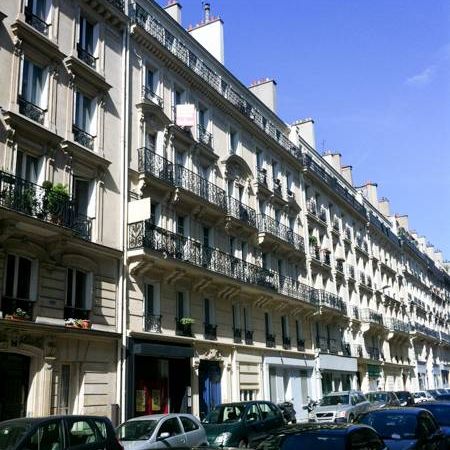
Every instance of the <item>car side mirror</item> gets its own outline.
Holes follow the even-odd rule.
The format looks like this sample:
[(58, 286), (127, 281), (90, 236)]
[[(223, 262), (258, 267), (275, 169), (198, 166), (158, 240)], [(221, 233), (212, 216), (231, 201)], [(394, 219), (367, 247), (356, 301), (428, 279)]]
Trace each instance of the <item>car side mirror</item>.
[(157, 438), (157, 440), (164, 440), (170, 437), (171, 436), (169, 432), (162, 432)]

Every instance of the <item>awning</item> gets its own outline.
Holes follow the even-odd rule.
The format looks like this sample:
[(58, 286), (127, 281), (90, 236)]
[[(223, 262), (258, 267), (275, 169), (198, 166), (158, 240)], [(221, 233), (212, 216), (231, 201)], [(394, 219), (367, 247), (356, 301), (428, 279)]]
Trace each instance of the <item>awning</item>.
[(143, 356), (149, 356), (163, 358), (190, 358), (194, 356), (194, 349), (191, 347), (186, 347), (180, 346), (159, 344), (147, 343), (138, 343), (134, 344), (132, 348), (133, 354)]

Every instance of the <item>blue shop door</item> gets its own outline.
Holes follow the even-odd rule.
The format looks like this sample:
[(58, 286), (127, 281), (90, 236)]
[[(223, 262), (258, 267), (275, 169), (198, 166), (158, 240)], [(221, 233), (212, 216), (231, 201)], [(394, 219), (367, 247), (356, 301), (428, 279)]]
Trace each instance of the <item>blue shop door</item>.
[(219, 363), (215, 361), (202, 361), (200, 362), (199, 373), (199, 381), (200, 415), (201, 419), (207, 415), (211, 409), (214, 409), (217, 405), (221, 403), (221, 371)]

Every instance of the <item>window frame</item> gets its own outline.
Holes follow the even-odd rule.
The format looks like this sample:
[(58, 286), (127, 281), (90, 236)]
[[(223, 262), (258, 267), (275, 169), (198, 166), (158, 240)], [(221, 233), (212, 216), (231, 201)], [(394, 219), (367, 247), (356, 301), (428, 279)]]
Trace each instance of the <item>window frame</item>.
[[(5, 259), (3, 291), (5, 297), (8, 297), (26, 301), (37, 301), (38, 281), (38, 262), (36, 259), (18, 254), (12, 253), (7, 253)], [(22, 297), (18, 297), (19, 273), (19, 267), (20, 259), (24, 259), (30, 262), (30, 276), (28, 298)], [(8, 285), (8, 266), (9, 268), (8, 260), (9, 256), (14, 258), (14, 267), (13, 280), (12, 295), (10, 296), (7, 291)]]

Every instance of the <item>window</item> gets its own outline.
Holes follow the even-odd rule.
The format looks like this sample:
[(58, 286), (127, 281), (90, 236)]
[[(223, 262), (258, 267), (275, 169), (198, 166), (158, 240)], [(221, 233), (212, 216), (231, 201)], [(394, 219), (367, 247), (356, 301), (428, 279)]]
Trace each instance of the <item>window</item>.
[(69, 443), (70, 447), (80, 446), (83, 445), (101, 443), (101, 438), (98, 432), (96, 433), (94, 426), (90, 421), (86, 420), (68, 419), (68, 427)]
[(46, 103), (44, 97), (44, 93), (46, 86), (46, 78), (44, 75), (44, 69), (31, 62), (31, 61), (25, 58), (23, 61), (22, 84), (21, 89), (21, 97), (31, 103), (42, 108), (46, 108)]
[(263, 168), (263, 155), (261, 151), (259, 150), (257, 150), (256, 155), (257, 169), (259, 170)]
[(177, 291), (177, 315), (178, 319), (180, 319), (184, 317), (189, 317), (189, 306), (188, 301), (187, 294), (188, 293), (179, 291), (178, 293)]
[(178, 419), (175, 417), (176, 418), (171, 418), (164, 421), (159, 430), (158, 435), (159, 437), (163, 433), (169, 433), (170, 437), (172, 437), (178, 435), (182, 433)]
[(89, 310), (91, 303), (91, 274), (78, 270), (79, 269), (67, 268), (67, 281), (66, 302), (66, 306), (76, 309), (83, 310)]
[(29, 155), (19, 150), (17, 151), (16, 160), (15, 175), (27, 181), (34, 183), (38, 183), (39, 171), (40, 167), (38, 158)]
[(90, 204), (90, 195), (91, 197), (90, 188), (90, 182), (79, 178), (74, 178), (73, 194), (73, 198), (75, 207), (75, 213), (79, 216), (88, 216)]
[(80, 18), (79, 33), (79, 41), (77, 47), (78, 52), (78, 56), (80, 59), (91, 67), (95, 69), (96, 67), (98, 40), (99, 40), (98, 33), (98, 25), (96, 25), (87, 18), (81, 14)]
[(247, 261), (248, 251), (248, 246), (247, 242), (243, 241), (241, 241), (241, 259), (246, 262)]
[(238, 149), (238, 136), (235, 130), (230, 130), (230, 153), (232, 154), (236, 154)]
[(150, 90), (153, 94), (155, 91), (155, 75), (153, 71), (154, 70), (148, 69), (146, 70), (145, 83), (146, 88)]
[(272, 322), (270, 314), (266, 312), (264, 315), (265, 321), (265, 329), (266, 335), (268, 335), (272, 334)]
[(75, 95), (75, 127), (82, 131), (89, 134), (93, 137), (96, 131), (95, 124), (95, 103), (92, 99), (77, 91)]
[(176, 233), (182, 236), (185, 236), (185, 217), (183, 216), (177, 216), (176, 227), (177, 225)]
[(260, 403), (259, 405), (261, 413), (262, 418), (263, 420), (276, 418), (280, 415), (278, 415), (276, 410), (271, 404), (267, 403)]
[(6, 272), (5, 295), (7, 297), (28, 300), (34, 300), (36, 295), (37, 279), (37, 262), (31, 260), (31, 259), (14, 255), (7, 255)]
[(204, 321), (206, 325), (213, 325), (215, 324), (214, 309), (214, 303), (211, 299), (205, 298), (204, 301)]
[(189, 432), (199, 429), (199, 426), (192, 420), (187, 417), (183, 416), (179, 416), (180, 420), (186, 433)]
[(36, 430), (27, 440), (23, 448), (30, 449), (44, 449), (63, 448), (63, 443), (61, 425), (62, 422), (57, 420), (48, 422), (39, 426)]
[(259, 411), (258, 406), (257, 404), (251, 404), (248, 409), (246, 415), (246, 421), (249, 422), (256, 422), (261, 420)]
[(210, 231), (209, 227), (203, 227), (203, 244), (205, 247), (209, 247), (210, 245), (210, 240), (209, 235), (210, 237)]
[(200, 127), (206, 131), (208, 127), (208, 121), (207, 114), (207, 110), (203, 108), (200, 108), (199, 111), (198, 115), (198, 119)]
[(376, 433), (368, 428), (364, 428), (362, 429), (356, 430), (350, 434), (350, 450), (380, 450), (386, 447)]
[(146, 285), (145, 298), (145, 306), (146, 316), (150, 315), (151, 316), (155, 315), (155, 308), (154, 287), (151, 283)]
[(58, 409), (58, 414), (66, 414), (64, 415), (70, 414), (71, 410), (70, 405), (70, 364), (62, 364), (61, 366), (59, 384)]
[(287, 316), (282, 316), (281, 319), (282, 335), (284, 341), (285, 338), (289, 338), (289, 329), (288, 320)]
[(160, 205), (161, 204), (152, 202), (151, 207), (150, 215), (150, 219), (151, 223), (157, 226), (159, 226), (160, 220)]
[(251, 401), (256, 399), (257, 394), (257, 390), (251, 389), (241, 389), (240, 392), (240, 400), (243, 401)]
[(297, 341), (298, 341), (302, 340), (302, 336), (301, 325), (299, 320), (297, 320), (295, 321), (296, 331), (296, 335)]
[(240, 306), (236, 304), (235, 304), (233, 305), (232, 306), (232, 319), (233, 329), (241, 329)]
[(251, 331), (251, 324), (250, 311), (248, 307), (244, 306), (243, 309), (244, 331)]
[[(25, 9), (26, 21), (36, 28), (40, 31), (46, 33), (47, 26), (46, 25), (50, 20), (49, 14), (50, 10), (50, 0), (28, 0)], [(31, 19), (38, 19), (41, 23), (36, 23), (36, 20)], [(30, 18), (30, 15), (35, 16)]]
[(146, 133), (145, 138), (145, 144), (146, 148), (147, 148), (154, 151), (156, 147), (156, 138), (155, 134), (151, 133)]

